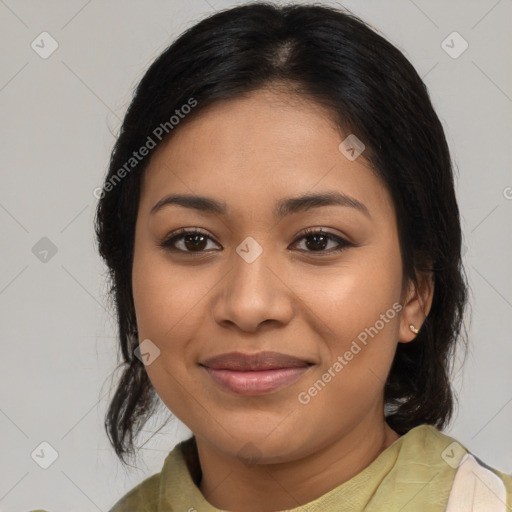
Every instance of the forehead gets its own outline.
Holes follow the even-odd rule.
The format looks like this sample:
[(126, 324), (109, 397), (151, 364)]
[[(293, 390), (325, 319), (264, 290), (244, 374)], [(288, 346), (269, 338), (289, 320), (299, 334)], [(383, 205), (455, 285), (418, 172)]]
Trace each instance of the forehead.
[(368, 203), (369, 208), (385, 208), (390, 199), (384, 185), (362, 156), (351, 162), (338, 148), (347, 135), (333, 121), (332, 117), (324, 107), (298, 96), (278, 91), (260, 90), (236, 99), (214, 103), (178, 127), (171, 137), (155, 150), (144, 176), (140, 207), (150, 208), (167, 193), (175, 192), (213, 196), (236, 208), (257, 208), (282, 197), (296, 196), (319, 191), (339, 191)]

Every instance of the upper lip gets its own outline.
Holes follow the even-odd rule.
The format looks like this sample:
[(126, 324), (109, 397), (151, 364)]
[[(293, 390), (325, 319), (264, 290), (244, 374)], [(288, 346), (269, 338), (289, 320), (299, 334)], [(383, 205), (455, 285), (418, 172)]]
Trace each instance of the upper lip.
[(259, 370), (268, 370), (286, 368), (309, 366), (311, 363), (305, 360), (289, 355), (270, 351), (252, 354), (246, 354), (239, 352), (232, 352), (218, 355), (204, 360), (199, 364), (214, 369), (222, 369), (242, 371)]

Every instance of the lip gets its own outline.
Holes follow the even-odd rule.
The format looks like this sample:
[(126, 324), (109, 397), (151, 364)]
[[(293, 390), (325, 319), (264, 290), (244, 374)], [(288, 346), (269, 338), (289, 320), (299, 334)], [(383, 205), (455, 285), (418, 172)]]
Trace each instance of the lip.
[(296, 381), (311, 367), (313, 363), (296, 357), (276, 352), (261, 352), (254, 354), (245, 354), (238, 352), (231, 352), (207, 359), (200, 364), (212, 379), (223, 388), (237, 394), (252, 395), (260, 395), (280, 389)]
[(240, 371), (274, 370), (276, 369), (304, 367), (311, 364), (311, 362), (297, 357), (276, 352), (266, 351), (253, 354), (246, 354), (239, 352), (233, 352), (222, 354), (207, 359), (199, 363), (203, 366), (214, 369), (222, 369)]
[(239, 395), (261, 395), (275, 391), (284, 387), (299, 379), (312, 366), (308, 365), (303, 367), (285, 368), (270, 370), (248, 371), (240, 371), (220, 369), (204, 368), (213, 380), (223, 388)]

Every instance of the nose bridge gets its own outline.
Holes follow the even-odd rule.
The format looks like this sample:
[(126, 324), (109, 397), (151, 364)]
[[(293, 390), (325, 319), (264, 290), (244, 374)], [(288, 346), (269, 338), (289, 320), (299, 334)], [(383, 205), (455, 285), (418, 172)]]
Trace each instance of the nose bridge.
[(222, 295), (214, 306), (214, 315), (218, 322), (229, 321), (236, 324), (244, 330), (254, 330), (260, 323), (270, 319), (284, 321), (291, 308), (285, 295), (280, 290), (280, 282), (269, 267), (273, 267), (270, 263), (275, 255), (271, 247), (265, 246), (249, 235), (236, 248), (232, 255), (232, 267), (226, 278)]
[(259, 295), (268, 293), (268, 288), (272, 286), (271, 280), (270, 271), (267, 267), (269, 259), (273, 257), (272, 251), (268, 243), (264, 243), (260, 237), (260, 242), (251, 236), (247, 236), (236, 248), (232, 258), (233, 264), (233, 270), (231, 274), (230, 283), (232, 286), (231, 293), (235, 294), (248, 294), (256, 300), (265, 300)]

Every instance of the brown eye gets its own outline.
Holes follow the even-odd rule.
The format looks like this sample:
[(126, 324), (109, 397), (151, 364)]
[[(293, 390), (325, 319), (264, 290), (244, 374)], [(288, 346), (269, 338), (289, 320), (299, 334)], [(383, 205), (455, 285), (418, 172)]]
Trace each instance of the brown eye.
[[(205, 233), (198, 230), (191, 230), (182, 229), (178, 233), (174, 233), (169, 237), (158, 244), (161, 247), (172, 251), (190, 253), (198, 253), (205, 252), (209, 240), (213, 240)], [(181, 247), (177, 247), (178, 241), (181, 245)]]
[[(158, 244), (161, 247), (172, 252), (193, 253), (199, 254), (208, 251), (208, 242), (213, 240), (209, 235), (202, 231), (195, 229), (189, 229), (183, 228), (177, 232), (175, 232)], [(305, 240), (305, 249), (299, 249), (303, 252), (316, 253), (320, 255), (336, 253), (354, 245), (341, 237), (322, 230), (307, 229), (303, 233), (294, 243), (295, 246), (300, 241)], [(329, 248), (329, 244), (334, 244), (334, 248)]]
[[(345, 249), (353, 244), (338, 236), (328, 232), (321, 230), (308, 229), (293, 243), (295, 244), (301, 240), (306, 240), (305, 247), (306, 247), (305, 252), (330, 254), (341, 251)], [(332, 250), (325, 250), (329, 243), (333, 243), (339, 247)]]

